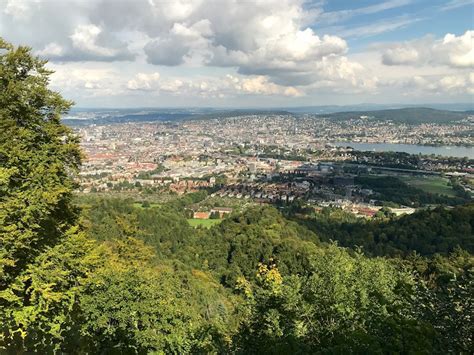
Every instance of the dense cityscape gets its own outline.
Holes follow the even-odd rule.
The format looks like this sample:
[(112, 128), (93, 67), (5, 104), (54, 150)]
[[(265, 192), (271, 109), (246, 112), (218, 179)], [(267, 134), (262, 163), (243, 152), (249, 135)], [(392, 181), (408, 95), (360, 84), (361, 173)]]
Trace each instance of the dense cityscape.
[[(429, 124), (411, 125), (373, 121), (363, 118), (340, 122), (305, 115), (299, 117), (277, 114), (245, 115), (196, 120), (82, 125), (75, 127), (75, 131), (81, 138), (81, 146), (87, 156), (80, 173), (80, 192), (136, 191), (146, 199), (146, 191), (171, 192), (181, 194), (207, 189), (213, 190), (211, 197), (218, 196), (264, 203), (286, 203), (300, 199), (318, 206), (336, 206), (372, 217), (383, 205), (377, 198), (377, 193), (353, 182), (362, 174), (377, 176), (391, 175), (416, 183), (415, 175), (422, 182), (444, 182), (448, 195), (454, 194), (448, 187), (453, 182), (458, 185), (463, 196), (473, 196), (474, 159), (465, 158), (450, 158), (438, 156), (413, 156), (401, 153), (360, 152), (343, 145), (344, 141), (358, 141), (378, 143), (459, 144), (470, 146), (474, 141), (470, 117), (457, 124)], [(413, 206), (398, 206), (397, 213), (414, 211)]]

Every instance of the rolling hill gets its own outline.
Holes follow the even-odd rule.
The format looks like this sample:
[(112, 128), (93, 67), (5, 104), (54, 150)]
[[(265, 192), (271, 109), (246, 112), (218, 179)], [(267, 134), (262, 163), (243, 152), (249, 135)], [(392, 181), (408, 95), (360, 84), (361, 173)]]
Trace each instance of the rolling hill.
[(385, 110), (367, 111), (341, 112), (322, 115), (317, 115), (321, 117), (328, 117), (332, 119), (340, 121), (358, 118), (361, 116), (366, 116), (370, 119), (374, 120), (391, 121), (400, 123), (413, 124), (432, 123), (445, 124), (452, 123), (463, 120), (473, 113), (466, 111), (462, 112), (458, 111), (439, 110), (428, 108), (417, 107), (415, 108), (387, 109)]

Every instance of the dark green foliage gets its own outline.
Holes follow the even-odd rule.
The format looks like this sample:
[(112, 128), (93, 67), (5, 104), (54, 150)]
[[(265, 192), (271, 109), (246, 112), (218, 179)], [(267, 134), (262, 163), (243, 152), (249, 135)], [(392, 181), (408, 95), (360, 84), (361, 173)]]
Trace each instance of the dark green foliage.
[(166, 207), (173, 209), (184, 215), (184, 211), (185, 207), (199, 202), (205, 199), (208, 193), (204, 190), (200, 190), (202, 191), (191, 193), (189, 193), (180, 198), (176, 199), (173, 200), (167, 203)]
[(426, 192), (418, 188), (412, 187), (395, 177), (387, 176), (382, 177), (372, 176), (365, 177), (358, 177), (355, 179), (355, 183), (365, 188), (371, 189), (378, 194), (371, 198), (386, 202), (391, 202), (402, 205), (418, 207), (420, 206), (432, 204), (445, 204), (450, 205), (461, 204), (467, 202), (467, 199), (459, 197), (450, 197)]
[(474, 204), (469, 204), (449, 209), (440, 207), (433, 210), (421, 210), (413, 214), (387, 220), (362, 220), (340, 210), (326, 210), (307, 219), (298, 220), (299, 222), (315, 232), (324, 241), (334, 240), (344, 246), (351, 247), (361, 246), (368, 255), (387, 256), (404, 256), (414, 251), (422, 255), (432, 255), (436, 253), (446, 254), (454, 251), (456, 247), (460, 247), (474, 254)]
[[(209, 232), (196, 240), (198, 250), (201, 258), (206, 260), (206, 263), (210, 269), (215, 271), (224, 284), (230, 286), (235, 285), (236, 278), (242, 275), (252, 279), (259, 262), (268, 262), (272, 259), (277, 260), (282, 273), (290, 274), (304, 271), (307, 263), (307, 258), (316, 248), (317, 237), (312, 233), (300, 227), (295, 223), (285, 220), (276, 209), (268, 208), (252, 208), (239, 215), (228, 218)], [(305, 242), (300, 238), (307, 238), (314, 242)]]
[(209, 218), (212, 219), (220, 219), (220, 215), (219, 212), (215, 211), (211, 213), (210, 214)]
[[(94, 215), (95, 220), (79, 219), (79, 211), (71, 202), (74, 175), (80, 162), (80, 153), (77, 141), (69, 129), (59, 122), (71, 104), (47, 88), (50, 72), (44, 69), (45, 62), (31, 56), (29, 48), (14, 48), (0, 39), (0, 338), (0, 351), (16, 353), (91, 353), (116, 351), (128, 353), (141, 353), (155, 350), (178, 353), (201, 352), (216, 352), (227, 344), (224, 331), (231, 331), (232, 297), (207, 273), (191, 269), (178, 262), (157, 262), (154, 252), (132, 237), (143, 237), (164, 254), (175, 252), (179, 245), (173, 241), (176, 233), (182, 238), (192, 230), (183, 223), (183, 231), (177, 229), (182, 211), (165, 205), (159, 220), (150, 221), (153, 215), (129, 213), (131, 206), (113, 201), (102, 201), (103, 210)], [(178, 207), (202, 199), (203, 194), (195, 194), (175, 203)], [(79, 223), (83, 224), (96, 241), (86, 236)], [(139, 225), (152, 225), (156, 230), (141, 229)], [(110, 213), (110, 205), (119, 212)]]
[(117, 348), (126, 353), (143, 353), (154, 351), (169, 353), (189, 353), (193, 351), (216, 351), (227, 342), (223, 337), (225, 330), (232, 326), (228, 323), (233, 311), (233, 305), (230, 297), (208, 274), (196, 270), (192, 272), (185, 271), (176, 266), (163, 264), (154, 259), (154, 253), (133, 239), (128, 238), (118, 242), (105, 244), (108, 248), (104, 250), (105, 264), (84, 281), (79, 303), (81, 311), (76, 321), (81, 325), (80, 334), (84, 351), (95, 353), (112, 351)]
[(151, 171), (141, 172), (139, 173), (137, 177), (140, 179), (152, 179), (152, 176), (163, 172), (166, 170), (165, 167), (161, 164), (159, 164), (158, 167)]
[(77, 309), (77, 298), (80, 293), (80, 283), (89, 274), (99, 266), (100, 262), (92, 251), (94, 246), (92, 242), (82, 233), (72, 230), (63, 237), (60, 243), (40, 254), (16, 280), (9, 288), (2, 292), (2, 319), (0, 339), (0, 348), (20, 353), (24, 351), (43, 353), (51, 353), (65, 347), (72, 340), (78, 338), (80, 325), (74, 320)]
[[(227, 218), (218, 226), (209, 231), (192, 229), (178, 210), (168, 206), (183, 205), (183, 199), (160, 208), (142, 209), (134, 208), (131, 201), (116, 199), (99, 199), (92, 205), (83, 205), (86, 217), (85, 223), (90, 226), (90, 235), (99, 240), (110, 240), (117, 237), (136, 236), (155, 248), (157, 254), (164, 257), (173, 257), (181, 260), (187, 264), (198, 267), (204, 264), (229, 286), (233, 286), (237, 277), (241, 275), (252, 278), (259, 262), (266, 262), (272, 258), (278, 260), (281, 271), (286, 274), (300, 272), (305, 269), (306, 257), (316, 246), (317, 238), (313, 233), (293, 222), (287, 221), (275, 208), (255, 208), (238, 215)], [(194, 203), (193, 199), (189, 198), (187, 203)], [(312, 241), (306, 243), (304, 239)]]
[[(131, 200), (117, 199), (108, 199), (100, 198), (86, 203), (82, 205), (85, 219), (84, 223), (89, 226), (89, 235), (95, 239), (100, 241), (104, 241), (132, 236), (139, 238), (155, 248), (156, 253), (161, 256), (169, 256), (175, 253), (180, 253), (196, 236), (196, 231), (188, 224), (182, 211), (169, 207), (171, 205), (181, 205), (183, 201), (173, 202), (158, 208), (147, 208), (143, 209), (134, 207)], [(194, 201), (190, 197), (189, 201)]]
[(438, 333), (437, 346), (444, 352), (469, 353), (473, 347), (474, 321), (474, 257), (465, 251), (458, 249), (447, 257), (436, 255), (432, 259), (427, 259), (415, 254), (410, 256), (406, 262), (409, 268), (413, 269), (416, 276), (416, 283), (415, 304), (418, 311), (416, 316), (432, 324)]

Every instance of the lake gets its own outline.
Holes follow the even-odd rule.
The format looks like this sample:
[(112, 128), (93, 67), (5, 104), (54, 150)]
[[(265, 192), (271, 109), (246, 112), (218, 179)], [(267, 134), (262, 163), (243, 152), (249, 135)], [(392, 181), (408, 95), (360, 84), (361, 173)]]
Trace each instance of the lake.
[(451, 157), (467, 157), (470, 159), (474, 159), (474, 147), (454, 146), (436, 146), (414, 145), (408, 144), (386, 143), (370, 143), (348, 142), (334, 142), (333, 145), (341, 147), (346, 147), (348, 146), (360, 151), (382, 151), (404, 152), (412, 154), (423, 154), (428, 155), (432, 154)]

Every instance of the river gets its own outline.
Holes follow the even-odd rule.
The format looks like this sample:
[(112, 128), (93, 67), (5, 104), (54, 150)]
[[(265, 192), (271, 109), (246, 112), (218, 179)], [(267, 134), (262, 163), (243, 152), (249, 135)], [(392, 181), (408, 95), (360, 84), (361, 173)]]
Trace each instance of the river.
[(420, 154), (428, 155), (432, 154), (450, 157), (467, 157), (470, 159), (474, 159), (474, 147), (456, 146), (432, 146), (391, 143), (370, 143), (348, 142), (336, 142), (332, 145), (343, 147), (347, 147), (348, 146), (360, 151), (383, 151), (404, 152), (412, 154)]

